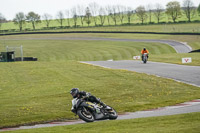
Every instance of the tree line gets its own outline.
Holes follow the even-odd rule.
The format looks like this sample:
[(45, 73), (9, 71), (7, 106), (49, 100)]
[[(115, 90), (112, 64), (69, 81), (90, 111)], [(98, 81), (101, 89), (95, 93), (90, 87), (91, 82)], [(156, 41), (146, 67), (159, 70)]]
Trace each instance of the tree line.
[[(183, 0), (183, 4), (182, 7), (178, 1), (172, 1), (167, 3), (166, 8), (164, 8), (161, 4), (157, 3), (158, 4), (152, 5), (150, 4), (145, 7), (146, 6), (139, 6), (134, 10), (130, 7), (128, 7), (120, 5), (110, 5), (103, 7), (94, 2), (89, 4), (87, 7), (82, 6), (84, 5), (79, 5), (74, 7), (69, 10), (64, 11), (59, 11), (56, 15), (56, 20), (60, 25), (61, 29), (63, 27), (64, 23), (64, 21), (67, 21), (67, 26), (70, 27), (72, 26), (77, 27), (77, 25), (78, 19), (83, 27), (84, 23), (88, 25), (89, 27), (92, 22), (93, 22), (95, 26), (99, 25), (103, 26), (106, 20), (109, 26), (110, 25), (112, 20), (116, 26), (118, 21), (119, 20), (121, 24), (123, 24), (126, 17), (128, 25), (129, 25), (134, 14), (138, 17), (142, 24), (148, 19), (151, 24), (153, 15), (156, 19), (159, 24), (160, 20), (164, 14), (163, 13), (167, 14), (173, 21), (174, 22), (176, 22), (179, 17), (183, 14), (186, 16), (188, 22), (191, 22), (191, 20), (197, 12), (198, 13), (200, 17), (200, 3), (198, 7), (197, 7), (193, 4), (192, 0)], [(29, 12), (26, 16), (23, 12), (20, 12), (15, 15), (15, 17), (13, 21), (19, 28), (21, 32), (26, 21), (32, 24), (33, 30), (35, 30), (36, 26), (37, 23), (41, 23), (42, 19), (46, 26), (48, 28), (53, 19), (52, 15), (46, 13), (41, 16), (38, 14), (33, 12)], [(1, 25), (6, 22), (6, 20), (0, 12), (0, 28), (1, 30)], [(72, 25), (70, 20), (74, 20)]]

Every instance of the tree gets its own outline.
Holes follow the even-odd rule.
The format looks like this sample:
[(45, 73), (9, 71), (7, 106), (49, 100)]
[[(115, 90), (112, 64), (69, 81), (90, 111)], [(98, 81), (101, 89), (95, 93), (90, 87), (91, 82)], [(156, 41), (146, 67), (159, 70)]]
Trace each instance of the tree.
[(46, 24), (47, 28), (48, 28), (52, 19), (52, 16), (49, 14), (45, 13), (42, 17), (43, 17), (44, 21)]
[(96, 27), (97, 24), (97, 18), (99, 9), (99, 5), (97, 3), (93, 2), (94, 3), (90, 3), (89, 6), (90, 12), (95, 24)]
[(195, 12), (196, 10), (192, 1), (190, 0), (184, 0), (183, 3), (183, 7), (184, 13), (186, 16), (188, 20), (188, 22), (191, 22), (191, 18), (195, 15)]
[(41, 22), (40, 19), (40, 15), (37, 14), (33, 12), (29, 12), (27, 16), (26, 15), (26, 20), (27, 20), (32, 23), (33, 28), (35, 31), (35, 26), (36, 24)]
[(46, 24), (47, 28), (48, 28), (50, 23), (52, 19), (52, 16), (49, 14), (45, 13), (42, 17), (43, 17), (44, 21)]
[(131, 7), (127, 7), (127, 18), (129, 25), (131, 22), (131, 16), (133, 15), (133, 11)]
[(85, 13), (86, 11), (85, 16), (85, 20), (88, 25), (88, 28), (91, 22), (91, 15), (89, 7), (87, 7)]
[(173, 22), (176, 22), (176, 20), (181, 14), (181, 12), (180, 3), (176, 1), (171, 1), (173, 2), (169, 2), (166, 6), (166, 14), (167, 14), (172, 18)]
[(71, 9), (71, 13), (73, 18), (74, 23), (74, 27), (77, 27), (77, 19), (78, 21), (77, 9), (78, 8), (74, 7)]
[(156, 4), (155, 8), (156, 6), (154, 13), (154, 14), (157, 19), (158, 24), (162, 15), (162, 11), (164, 11), (163, 7), (161, 6), (163, 5), (157, 4)]
[(122, 25), (123, 23), (123, 22), (125, 15), (126, 7), (121, 5), (117, 5), (118, 15), (121, 22)]
[(64, 15), (62, 11), (59, 11), (57, 14), (57, 19), (56, 19), (60, 24), (60, 25), (62, 29), (64, 19)]
[(200, 17), (200, 3), (197, 9), (198, 12)]
[(111, 15), (111, 17), (113, 20), (115, 24), (116, 27), (117, 23), (117, 16), (118, 18), (117, 11), (117, 6), (112, 6), (111, 10), (112, 8), (111, 12), (112, 11), (110, 15)]
[(0, 29), (1, 31), (2, 22), (3, 24), (6, 20), (2, 14), (0, 12)]
[(147, 6), (147, 10), (149, 19), (149, 23), (153, 22), (152, 21), (152, 16), (153, 8), (152, 4), (148, 4)]
[(19, 14), (18, 12), (13, 20), (15, 24), (19, 26), (20, 31), (22, 31), (23, 26), (25, 23), (25, 16), (23, 12), (19, 12)]
[(66, 12), (66, 14), (68, 26), (70, 26), (70, 11), (68, 10), (66, 10), (65, 14)]
[(145, 7), (144, 6), (140, 6), (138, 7), (137, 7), (135, 11), (139, 19), (140, 19), (142, 23), (142, 25), (147, 17), (146, 10), (145, 12)]
[(106, 15), (105, 9), (102, 7), (100, 7), (99, 12), (99, 16), (102, 27), (103, 26), (105, 21)]
[(110, 17), (112, 13), (111, 6), (110, 7), (109, 5), (105, 7), (105, 12), (106, 10), (108, 24), (110, 25)]
[(85, 7), (82, 5), (78, 5), (77, 7), (77, 11), (78, 15), (80, 18), (82, 26), (83, 26), (84, 22), (84, 19), (85, 15), (84, 17), (85, 13)]

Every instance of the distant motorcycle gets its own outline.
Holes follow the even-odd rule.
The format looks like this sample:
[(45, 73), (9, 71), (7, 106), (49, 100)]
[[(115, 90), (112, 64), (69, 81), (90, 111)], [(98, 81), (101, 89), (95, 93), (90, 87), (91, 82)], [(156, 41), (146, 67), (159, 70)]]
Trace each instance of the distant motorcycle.
[(96, 120), (101, 120), (108, 119), (112, 120), (117, 119), (118, 115), (117, 113), (112, 107), (108, 106), (104, 107), (100, 105), (87, 101), (83, 99), (80, 99), (76, 98), (72, 100), (72, 106), (74, 110), (73, 112), (79, 116), (79, 118), (87, 122), (92, 122)]
[(143, 63), (147, 63), (148, 57), (147, 58), (148, 54), (146, 52), (145, 54), (144, 52), (143, 57), (142, 59)]

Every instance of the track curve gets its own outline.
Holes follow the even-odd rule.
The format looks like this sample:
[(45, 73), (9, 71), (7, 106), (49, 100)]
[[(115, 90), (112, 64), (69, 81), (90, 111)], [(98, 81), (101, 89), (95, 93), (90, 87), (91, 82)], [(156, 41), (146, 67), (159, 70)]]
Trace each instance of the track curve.
[[(129, 113), (131, 112), (121, 115), (118, 116), (118, 120), (133, 119), (137, 118), (154, 117), (160, 116), (173, 115), (189, 113), (196, 112), (200, 112), (200, 99), (196, 99), (196, 100), (191, 101), (179, 104), (173, 106), (169, 106), (155, 109), (152, 110), (140, 111)], [(82, 124), (87, 123), (81, 120), (74, 120), (76, 121), (58, 122), (52, 122), (44, 124), (39, 124), (31, 126), (23, 126), (11, 128), (6, 128), (0, 129), (0, 132), (6, 131), (10, 131), (26, 129), (41, 128), (49, 127), (60, 126), (65, 126), (69, 125)]]
[[(16, 38), (17, 39), (3, 39), (5, 40), (95, 40), (99, 41), (97, 40), (104, 41), (118, 41), (135, 42), (153, 42), (166, 44), (171, 46), (175, 49), (177, 53), (187, 53), (193, 50), (192, 49), (189, 45), (186, 44), (188, 43), (179, 42), (172, 40), (167, 40), (151, 39), (126, 39), (110, 38), (93, 37), (51, 37), (35, 38), (23, 37), (18, 39)], [(2, 39), (0, 39), (0, 40), (4, 40)]]

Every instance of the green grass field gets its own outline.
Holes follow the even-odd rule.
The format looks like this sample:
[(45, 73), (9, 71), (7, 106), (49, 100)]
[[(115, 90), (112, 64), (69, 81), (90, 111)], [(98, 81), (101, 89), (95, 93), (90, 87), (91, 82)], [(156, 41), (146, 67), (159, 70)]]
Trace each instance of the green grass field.
[(57, 132), (62, 133), (98, 133), (102, 132), (111, 133), (141, 133), (199, 133), (200, 128), (199, 124), (200, 118), (200, 113), (191, 113), (189, 114), (185, 114), (170, 116), (155, 117), (145, 118), (127, 120), (109, 121), (104, 121), (92, 123), (73, 125), (47, 128), (33, 129), (26, 130), (10, 131), (6, 131), (6, 133), (42, 133), (53, 133)]
[[(47, 30), (37, 30), (37, 32), (41, 32), (39, 31), (46, 32), (63, 32), (80, 31), (99, 31), (116, 32), (152, 32), (175, 33), (200, 33), (200, 23), (189, 23), (185, 24), (167, 24), (149, 25), (142, 25), (124, 26), (114, 26), (96, 27), (92, 27), (74, 28), (61, 29)], [(14, 25), (11, 25), (9, 26), (6, 27), (13, 28), (18, 28)], [(23, 30), (23, 32), (28, 32), (30, 31)], [(2, 32), (0, 33), (4, 34), (4, 32)]]
[[(110, 41), (96, 41), (68, 40), (64, 40), (65, 38), (82, 37), (93, 37), (112, 38), (116, 38), (139, 39), (154, 39), (175, 40), (181, 42), (187, 42), (190, 47), (194, 50), (200, 49), (200, 36), (196, 35), (197, 36), (185, 35), (175, 35), (177, 36), (169, 35), (156, 35), (134, 34), (79, 34), (76, 33), (72, 34), (65, 34), (37, 35), (1, 36), (0, 39), (1, 47), (0, 45), (0, 50), (3, 51), (5, 50), (4, 44), (10, 46), (19, 46), (23, 43), (24, 51), (24, 56), (32, 56), (36, 57), (41, 61), (59, 61), (74, 60), (81, 61), (85, 60), (89, 61), (94, 60), (107, 60), (111, 59), (118, 60), (131, 60), (134, 55), (140, 55), (140, 52), (143, 47), (147, 47), (150, 52), (150, 56), (149, 60), (152, 61), (165, 62), (170, 63), (181, 64), (181, 58), (188, 57), (192, 57), (193, 62), (185, 65), (200, 65), (199, 58), (199, 53), (179, 54), (175, 53), (174, 49), (165, 44), (153, 43), (124, 42)], [(51, 38), (57, 38), (55, 40)]]
[[(74, 24), (74, 23), (73, 19), (70, 19), (70, 28), (68, 29), (59, 29), (57, 28), (61, 25), (56, 20), (52, 20), (50, 23), (50, 27), (58, 27), (53, 30), (49, 30), (52, 31), (118, 31), (147, 32), (185, 32), (196, 33), (200, 33), (200, 25), (199, 20), (200, 22), (200, 17), (196, 14), (192, 17), (191, 21), (194, 22), (196, 21), (196, 23), (186, 23), (185, 22), (187, 22), (187, 19), (184, 13), (177, 19), (177, 22), (184, 22), (184, 23), (185, 24), (173, 24), (172, 20), (170, 17), (163, 13), (161, 18), (160, 19), (160, 24), (157, 24), (157, 20), (155, 16), (153, 14), (151, 22), (156, 23), (152, 25), (141, 25), (140, 26), (141, 22), (137, 16), (138, 15), (132, 15), (131, 20), (131, 24), (134, 26), (122, 26), (120, 25), (126, 25), (128, 22), (127, 17), (124, 18), (123, 24), (121, 22), (118, 17), (117, 22), (117, 29), (113, 21), (110, 17), (110, 25), (107, 20), (106, 18), (104, 25), (106, 27), (94, 27), (95, 25), (94, 21), (92, 19), (92, 23), (90, 25), (90, 29), (84, 20), (84, 25), (82, 26), (80, 19), (78, 19), (77, 24), (79, 28), (73, 28)], [(19, 29), (18, 25), (15, 25), (14, 22), (10, 22), (2, 24), (1, 30), (9, 30), (13, 32), (14, 30), (19, 31)], [(46, 27), (45, 22), (46, 21), (42, 21), (42, 22), (36, 25), (36, 30), (40, 30), (44, 31), (46, 30), (42, 29)], [(26, 23), (23, 27), (23, 31), (32, 30), (32, 24), (30, 23)], [(69, 26), (67, 20), (64, 20), (63, 25), (64, 26)], [(145, 19), (145, 24), (149, 23), (149, 17), (147, 17), (146, 21)], [(97, 20), (97, 24), (100, 25), (100, 20), (99, 17)]]
[(2, 69), (0, 82), (1, 86), (0, 101), (1, 108), (0, 109), (0, 126), (12, 126), (20, 124), (40, 122), (49, 120), (64, 119), (75, 119), (74, 115), (70, 112), (71, 106), (71, 97), (69, 92), (72, 87), (78, 87), (82, 90), (88, 91), (100, 98), (106, 103), (114, 107), (119, 112), (135, 112), (133, 111), (155, 108), (162, 106), (172, 105), (178, 103), (198, 98), (199, 97), (200, 88), (170, 80), (133, 72), (121, 70), (111, 70), (93, 66), (78, 63), (74, 61), (70, 61), (64, 62), (61, 61), (57, 62), (28, 62), (6, 63), (1, 63), (0, 65)]
[(104, 60), (113, 59), (115, 60), (130, 59), (135, 55), (140, 55), (141, 48), (150, 46), (149, 49), (150, 50), (152, 54), (158, 54), (162, 53), (164, 54), (175, 53), (175, 50), (171, 47), (165, 44), (161, 45), (158, 43), (149, 43), (127, 42), (105, 41), (95, 41), (69, 40), (65, 40), (59, 39), (61, 40), (25, 40), (21, 41), (15, 40), (9, 40), (5, 42), (9, 46), (13, 46), (19, 44), (23, 44), (24, 50), (24, 55), (27, 56), (31, 56), (37, 57), (41, 61), (61, 61), (74, 60), (81, 61), (88, 60), (86, 61), (97, 60)]
[[(4, 45), (15, 46), (23, 45), (24, 51), (24, 56), (32, 56), (36, 57), (40, 60), (36, 62), (24, 62), (0, 63), (1, 70), (0, 83), (1, 84), (0, 89), (0, 127), (20, 125), (27, 123), (37, 123), (54, 120), (71, 119), (78, 119), (70, 112), (71, 106), (71, 97), (69, 92), (72, 87), (77, 87), (83, 90), (88, 91), (100, 98), (106, 103), (114, 107), (119, 113), (150, 109), (174, 104), (194, 99), (200, 98), (200, 88), (171, 80), (143, 74), (121, 70), (114, 70), (83, 64), (76, 61), (91, 60), (106, 60), (112, 58), (116, 60), (132, 59), (132, 56), (139, 53), (144, 46), (148, 48), (151, 52), (152, 60), (159, 61), (169, 56), (176, 63), (180, 61), (179, 57), (192, 55), (195, 57), (192, 65), (199, 65), (199, 53), (181, 55), (183, 54), (176, 54), (174, 50), (167, 45), (156, 43), (139, 43), (123, 42), (101, 41), (59, 40), (49, 40), (46, 38), (57, 37), (94, 37), (131, 38), (172, 39), (176, 39), (180, 41), (188, 40), (189, 45), (195, 49), (199, 49), (199, 36), (183, 36), (155, 35), (129, 34), (58, 34), (54, 35), (33, 35), (11, 36), (0, 36), (1, 42), (0, 51), (4, 50)], [(39, 40), (34, 38), (42, 38)]]

